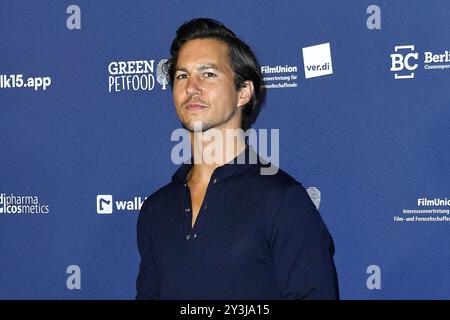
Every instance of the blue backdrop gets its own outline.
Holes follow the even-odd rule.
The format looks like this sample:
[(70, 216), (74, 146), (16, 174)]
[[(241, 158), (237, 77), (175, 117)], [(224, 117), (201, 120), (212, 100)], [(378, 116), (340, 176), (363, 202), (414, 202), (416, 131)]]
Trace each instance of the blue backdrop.
[[(171, 151), (176, 143), (170, 140), (172, 131), (180, 126), (173, 108), (170, 87), (158, 77), (158, 63), (169, 56), (169, 48), (178, 26), (188, 19), (201, 16), (219, 19), (252, 47), (262, 65), (268, 88), (266, 103), (253, 128), (280, 129), (280, 166), (320, 197), (319, 210), (334, 239), (336, 248), (335, 258), (342, 299), (450, 299), (450, 243), (449, 239), (450, 179), (449, 125), (450, 119), (450, 2), (446, 1), (219, 1), (31, 1), (1, 0), (0, 5), (0, 110), (1, 114), (0, 171), (0, 299), (134, 299), (139, 260), (135, 229), (139, 204), (150, 194), (168, 182), (177, 167), (171, 160)], [(327, 65), (321, 75), (311, 67)], [(113, 67), (127, 65), (119, 75)]]

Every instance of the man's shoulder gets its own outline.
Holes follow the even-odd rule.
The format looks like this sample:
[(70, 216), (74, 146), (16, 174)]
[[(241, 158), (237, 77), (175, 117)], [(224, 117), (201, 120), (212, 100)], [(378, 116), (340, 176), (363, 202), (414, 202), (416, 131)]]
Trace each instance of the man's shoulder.
[[(285, 190), (292, 186), (297, 186), (302, 184), (288, 173), (280, 168), (276, 167), (274, 170), (273, 168), (269, 171), (262, 171), (266, 166), (256, 166), (251, 170), (250, 177), (255, 180), (256, 183), (261, 186), (266, 187), (270, 189), (280, 189)], [(268, 172), (270, 174), (264, 174)]]
[(170, 182), (165, 185), (161, 187), (149, 195), (143, 203), (141, 211), (145, 211), (150, 210), (156, 205), (163, 205), (167, 202), (169, 201), (170, 202), (173, 197), (175, 190), (173, 182)]

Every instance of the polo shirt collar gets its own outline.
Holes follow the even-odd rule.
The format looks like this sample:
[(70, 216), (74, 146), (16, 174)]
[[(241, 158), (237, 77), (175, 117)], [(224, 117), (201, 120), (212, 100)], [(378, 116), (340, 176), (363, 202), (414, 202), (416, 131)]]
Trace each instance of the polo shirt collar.
[[(241, 173), (245, 171), (254, 166), (259, 166), (266, 163), (261, 159), (252, 146), (246, 144), (245, 149), (237, 156), (228, 162), (223, 165), (218, 167), (214, 170), (213, 175), (216, 178), (225, 178), (225, 177)], [(172, 176), (172, 181), (181, 180), (181, 182), (186, 183), (186, 177), (193, 165), (193, 157), (191, 157), (189, 161), (182, 164)]]

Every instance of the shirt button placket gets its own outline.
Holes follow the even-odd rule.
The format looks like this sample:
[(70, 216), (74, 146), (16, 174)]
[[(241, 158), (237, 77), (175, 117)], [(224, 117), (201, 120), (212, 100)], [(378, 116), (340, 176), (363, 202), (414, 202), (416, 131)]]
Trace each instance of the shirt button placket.
[[(190, 212), (191, 210), (190, 208), (186, 207), (184, 210), (186, 214)], [(187, 239), (185, 240), (190, 240), (191, 236), (191, 235), (192, 234), (188, 233), (185, 238)], [(185, 219), (187, 219), (186, 216)], [(190, 220), (189, 218), (188, 220)]]
[[(190, 203), (190, 198), (188, 193), (186, 200), (184, 211), (186, 215), (190, 213), (191, 212)], [(185, 235), (185, 239), (188, 240), (194, 239), (193, 238), (191, 233), (189, 233), (186, 229), (187, 233)], [(184, 183), (184, 187), (186, 188), (186, 192), (189, 192), (189, 189), (187, 183)], [(189, 217), (185, 216), (184, 218), (186, 221), (186, 223), (190, 223), (190, 221)]]

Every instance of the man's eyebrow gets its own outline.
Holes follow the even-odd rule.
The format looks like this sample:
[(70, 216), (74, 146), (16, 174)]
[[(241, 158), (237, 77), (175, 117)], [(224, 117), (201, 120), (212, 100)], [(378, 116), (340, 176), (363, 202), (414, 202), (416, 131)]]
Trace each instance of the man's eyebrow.
[[(220, 70), (217, 65), (216, 65), (212, 63), (207, 63), (209, 64), (202, 64), (196, 67), (196, 68), (198, 71), (202, 71), (208, 69), (213, 69)], [(178, 65), (175, 69), (175, 72), (180, 71), (184, 72), (188, 72), (186, 68), (179, 66)]]
[(211, 63), (207, 64), (202, 64), (196, 68), (201, 71), (202, 70), (210, 69), (214, 69), (218, 70), (219, 69), (215, 64)]
[(175, 71), (180, 71), (187, 72), (187, 69), (186, 69), (182, 67), (177, 67), (176, 66)]

